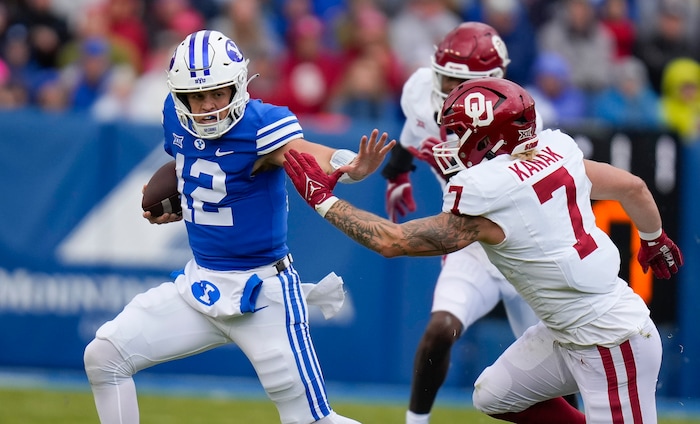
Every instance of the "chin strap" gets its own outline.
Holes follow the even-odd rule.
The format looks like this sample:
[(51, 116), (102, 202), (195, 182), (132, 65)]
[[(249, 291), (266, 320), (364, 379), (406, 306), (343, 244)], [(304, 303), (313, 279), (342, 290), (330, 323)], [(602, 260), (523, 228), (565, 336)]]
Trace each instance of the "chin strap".
[(493, 148), (485, 155), (486, 160), (490, 160), (497, 156), (496, 152), (505, 144), (505, 140), (500, 140), (499, 142), (495, 144)]
[[(217, 134), (222, 134), (224, 131), (224, 129), (230, 127), (233, 120), (230, 115), (224, 119), (212, 124), (199, 124), (193, 121), (192, 124), (195, 131), (198, 135), (204, 138), (209, 137), (215, 132)], [(208, 130), (215, 130), (210, 133), (209, 134)]]

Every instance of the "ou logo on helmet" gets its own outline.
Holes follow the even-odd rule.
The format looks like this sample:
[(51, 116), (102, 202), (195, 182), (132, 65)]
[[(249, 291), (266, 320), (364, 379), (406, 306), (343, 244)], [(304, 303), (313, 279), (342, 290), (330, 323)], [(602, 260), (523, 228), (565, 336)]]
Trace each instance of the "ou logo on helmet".
[(505, 43), (500, 36), (496, 35), (492, 35), (492, 43), (498, 55), (505, 64), (506, 67), (510, 61), (508, 57), (508, 53), (507, 48)]
[(485, 96), (480, 92), (472, 92), (464, 99), (465, 115), (472, 118), (472, 127), (478, 127), (487, 126), (493, 122), (494, 117), (493, 102), (490, 100), (486, 100)]

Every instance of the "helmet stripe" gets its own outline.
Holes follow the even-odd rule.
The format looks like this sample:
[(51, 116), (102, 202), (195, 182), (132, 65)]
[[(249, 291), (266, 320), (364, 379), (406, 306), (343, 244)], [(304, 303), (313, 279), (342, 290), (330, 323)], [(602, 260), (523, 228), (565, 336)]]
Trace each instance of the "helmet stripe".
[(192, 78), (196, 77), (195, 66), (195, 41), (197, 33), (190, 35), (189, 46), (189, 63), (190, 75)]
[[(200, 31), (191, 35), (189, 42), (189, 64), (190, 76), (194, 79), (197, 75), (197, 70), (202, 69), (205, 76), (209, 76), (211, 64), (209, 54), (209, 40), (211, 33), (210, 29), (205, 31)], [(201, 47), (199, 50), (194, 47), (197, 43), (197, 37), (202, 34)], [(200, 67), (198, 64), (198, 53), (201, 54), (201, 59), (202, 63)]]
[(202, 49), (203, 61), (204, 76), (210, 75), (210, 69), (211, 65), (209, 55), (209, 38), (212, 31), (208, 30), (204, 33)]

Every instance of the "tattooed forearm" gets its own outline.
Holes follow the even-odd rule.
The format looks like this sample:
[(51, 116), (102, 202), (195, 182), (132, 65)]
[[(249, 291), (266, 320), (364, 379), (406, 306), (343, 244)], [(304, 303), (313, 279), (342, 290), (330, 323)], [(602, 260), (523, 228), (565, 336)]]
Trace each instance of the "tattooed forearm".
[(373, 214), (356, 208), (344, 201), (340, 200), (334, 204), (324, 218), (351, 238), (366, 247), (377, 252), (382, 253), (384, 242), (384, 237), (389, 237), (391, 230), (395, 225), (389, 221), (384, 220)]
[[(456, 251), (477, 240), (479, 232), (477, 222), (473, 217), (457, 216), (450, 213), (442, 213), (438, 215), (411, 221), (402, 226), (404, 236), (412, 251), (406, 254), (419, 255), (427, 255), (444, 254)], [(434, 250), (430, 250), (430, 246), (434, 246)]]
[(460, 249), (476, 240), (479, 233), (477, 223), (474, 218), (466, 217), (460, 217), (445, 213), (435, 216), (411, 221), (402, 225), (397, 224), (368, 212), (356, 208), (344, 201), (338, 201), (329, 211), (324, 218), (358, 243), (387, 257), (400, 256), (436, 256), (446, 254)]

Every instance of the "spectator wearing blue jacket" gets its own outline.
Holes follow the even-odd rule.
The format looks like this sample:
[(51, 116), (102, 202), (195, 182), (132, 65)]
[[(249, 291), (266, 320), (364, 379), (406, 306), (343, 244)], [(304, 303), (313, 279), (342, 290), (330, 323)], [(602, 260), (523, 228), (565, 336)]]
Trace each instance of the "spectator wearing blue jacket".
[(91, 38), (84, 41), (81, 47), (81, 55), (78, 61), (73, 68), (69, 71), (74, 81), (71, 91), (71, 105), (74, 110), (89, 110), (101, 95), (107, 91), (109, 86), (109, 80), (113, 66), (110, 56), (110, 47), (106, 40), (99, 38)]
[(657, 128), (661, 123), (660, 99), (651, 86), (646, 68), (641, 60), (631, 56), (622, 59), (615, 63), (613, 70), (613, 84), (593, 99), (591, 108), (592, 116), (608, 124), (618, 127), (634, 127)]
[(536, 102), (538, 112), (541, 117), (545, 128), (573, 124), (587, 118), (587, 95), (572, 83), (570, 67), (565, 59), (557, 53), (549, 52), (543, 52), (538, 55), (533, 68), (533, 84), (526, 88)]

